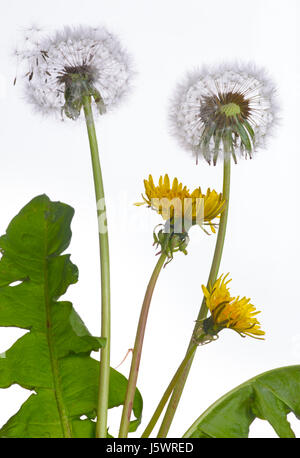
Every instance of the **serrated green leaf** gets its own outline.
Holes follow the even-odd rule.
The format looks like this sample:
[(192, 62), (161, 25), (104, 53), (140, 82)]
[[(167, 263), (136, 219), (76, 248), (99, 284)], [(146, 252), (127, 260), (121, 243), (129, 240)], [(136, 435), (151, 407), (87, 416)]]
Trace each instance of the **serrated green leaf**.
[(290, 366), (272, 370), (259, 375), (249, 380), (231, 391), (222, 397), (209, 407), (193, 424), (184, 435), (185, 438), (202, 438), (206, 437), (215, 438), (244, 438), (248, 437), (249, 431), (249, 427), (256, 417), (268, 421), (280, 438), (291, 438), (295, 436), (286, 417), (289, 412), (294, 412), (297, 417), (300, 418), (300, 365), (296, 366)]
[[(52, 202), (44, 195), (35, 198), (12, 220), (5, 235), (0, 238), (0, 248), (3, 255), (0, 261), (0, 326), (16, 326), (29, 331), (0, 357), (0, 388), (6, 388), (16, 383), (27, 389), (36, 391), (25, 402), (17, 413), (0, 429), (0, 437), (94, 437), (97, 400), (99, 368), (98, 362), (90, 357), (91, 351), (96, 351), (105, 345), (105, 339), (92, 337), (70, 302), (58, 301), (59, 297), (66, 292), (68, 286), (76, 282), (78, 278), (78, 269), (70, 260), (70, 256), (61, 254), (69, 245), (71, 237), (70, 225), (74, 212), (72, 208), (60, 202)], [(110, 379), (109, 408), (120, 405), (124, 402), (127, 385), (127, 378), (111, 368)], [(137, 389), (133, 409), (138, 422), (140, 422), (142, 407), (142, 398)]]

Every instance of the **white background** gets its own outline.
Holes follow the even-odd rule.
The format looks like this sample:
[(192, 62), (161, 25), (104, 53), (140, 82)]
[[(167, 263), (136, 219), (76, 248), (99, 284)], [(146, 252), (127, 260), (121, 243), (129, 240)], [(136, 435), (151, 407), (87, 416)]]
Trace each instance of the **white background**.
[[(281, 122), (266, 151), (262, 151), (253, 161), (241, 161), (233, 168), (229, 222), (221, 271), (232, 275), (232, 294), (250, 297), (261, 313), (260, 318), (267, 340), (243, 339), (233, 331), (223, 331), (218, 341), (198, 350), (170, 435), (179, 438), (204, 409), (226, 392), (254, 375), (273, 368), (300, 363), (299, 256), (299, 105), (299, 25), (300, 2), (296, 0), (207, 1), (195, 0), (104, 0), (36, 1), (4, 0), (1, 13), (0, 85), (1, 109), (0, 232), (4, 233), (11, 218), (34, 196), (45, 193), (53, 200), (60, 200), (73, 206), (76, 211), (72, 226), (73, 238), (69, 251), (80, 272), (79, 283), (70, 288), (64, 298), (71, 300), (92, 333), (98, 336), (100, 331), (98, 247), (96, 219), (90, 159), (85, 127), (82, 122), (61, 123), (35, 114), (22, 98), (21, 84), (14, 87), (15, 63), (11, 55), (23, 29), (35, 22), (49, 30), (72, 24), (104, 25), (117, 35), (133, 57), (137, 74), (132, 92), (125, 104), (97, 121), (108, 208), (110, 236), (112, 287), (112, 367), (117, 366), (133, 344), (138, 317), (145, 289), (156, 260), (152, 242), (152, 229), (160, 220), (159, 216), (147, 209), (133, 206), (143, 190), (143, 180), (151, 172), (156, 179), (166, 172), (172, 177), (176, 176), (192, 189), (200, 185), (205, 190), (209, 186), (221, 192), (222, 166), (210, 167), (203, 161), (197, 165), (169, 134), (167, 119), (168, 104), (175, 86), (189, 70), (201, 65), (231, 60), (252, 61), (266, 68), (278, 87), (278, 94), (281, 107)], [(188, 256), (179, 253), (162, 273), (154, 295), (147, 328), (138, 385), (144, 398), (143, 425), (134, 436), (142, 431), (174, 372), (183, 358), (202, 298), (201, 284), (206, 283), (216, 236), (207, 237), (199, 228), (192, 228)], [(0, 392), (0, 424), (4, 423), (29, 395), (28, 391), (14, 386)], [(0, 334), (0, 352), (4, 352), (24, 331), (2, 328)], [(251, 429), (251, 437), (276, 437), (266, 422), (256, 420)], [(121, 409), (114, 409), (110, 419), (110, 432), (114, 434)], [(130, 362), (129, 357), (120, 369), (127, 376)], [(290, 415), (290, 419), (300, 434), (300, 424)]]

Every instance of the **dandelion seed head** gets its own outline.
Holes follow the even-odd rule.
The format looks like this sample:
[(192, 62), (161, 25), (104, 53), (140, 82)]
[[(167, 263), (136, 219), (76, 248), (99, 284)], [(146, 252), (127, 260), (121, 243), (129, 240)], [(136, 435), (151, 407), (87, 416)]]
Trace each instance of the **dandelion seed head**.
[(202, 156), (209, 164), (216, 163), (219, 156), (232, 156), (236, 163), (238, 156), (253, 158), (253, 152), (266, 146), (266, 141), (277, 121), (278, 108), (276, 102), (275, 87), (263, 69), (258, 69), (253, 65), (226, 64), (213, 68), (205, 68), (188, 75), (185, 81), (178, 86), (170, 104), (170, 124), (172, 132), (177, 138), (182, 146), (193, 153), (195, 157)]
[(65, 114), (68, 118), (77, 119), (82, 105), (82, 95), (91, 95), (95, 107), (102, 113), (118, 103), (128, 91), (132, 74), (130, 59), (126, 51), (122, 48), (118, 39), (103, 27), (96, 28), (84, 26), (66, 27), (50, 36), (46, 36), (35, 26), (25, 31), (25, 44), (22, 49), (18, 49), (14, 52), (18, 60), (18, 65), (22, 70), (22, 76), (25, 80), (25, 89), (27, 101), (43, 113)]

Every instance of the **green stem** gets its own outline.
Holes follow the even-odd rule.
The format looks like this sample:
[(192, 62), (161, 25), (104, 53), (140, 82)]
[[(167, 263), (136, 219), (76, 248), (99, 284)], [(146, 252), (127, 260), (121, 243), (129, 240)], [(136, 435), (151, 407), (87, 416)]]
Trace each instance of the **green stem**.
[(145, 295), (140, 315), (136, 336), (133, 352), (131, 365), (126, 395), (121, 420), (119, 434), (119, 438), (126, 438), (128, 434), (131, 414), (134, 400), (141, 356), (144, 337), (148, 314), (153, 293), (159, 274), (167, 257), (165, 253), (162, 253), (155, 267), (149, 282)]
[(193, 356), (196, 349), (194, 346), (186, 355), (184, 359), (179, 367), (176, 372), (165, 392), (145, 430), (141, 436), (143, 438), (148, 438), (156, 424), (175, 386), (182, 374), (191, 357)]
[(83, 99), (83, 105), (90, 147), (97, 209), (99, 237), (101, 277), (101, 337), (106, 338), (106, 343), (105, 347), (101, 349), (100, 364), (99, 387), (97, 415), (96, 438), (105, 438), (107, 435), (107, 417), (109, 390), (110, 362), (110, 281), (108, 236), (106, 224), (106, 212), (103, 183), (99, 157), (98, 147), (96, 134), (91, 105), (91, 97), (86, 95)]
[[(207, 287), (214, 284), (218, 275), (223, 250), (227, 224), (229, 205), (230, 183), (230, 157), (226, 157), (224, 160), (223, 185), (223, 197), (226, 202), (226, 206), (221, 216), (215, 250), (207, 285)], [(175, 387), (167, 408), (157, 437), (166, 437), (170, 428), (172, 422), (182, 394), (195, 354), (194, 352), (185, 368)], [(207, 309), (204, 297), (200, 309), (197, 319), (199, 321), (204, 319), (207, 315)], [(196, 323), (187, 351), (188, 352), (194, 348), (196, 349), (196, 345), (194, 342), (193, 336), (198, 326), (197, 321)]]

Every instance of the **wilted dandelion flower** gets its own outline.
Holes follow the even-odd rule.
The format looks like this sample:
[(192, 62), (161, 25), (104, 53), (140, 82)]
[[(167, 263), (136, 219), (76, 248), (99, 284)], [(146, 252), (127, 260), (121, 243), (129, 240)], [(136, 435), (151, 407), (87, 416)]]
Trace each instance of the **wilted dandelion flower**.
[(273, 84), (266, 76), (264, 71), (248, 65), (223, 65), (213, 69), (205, 69), (188, 76), (186, 82), (179, 86), (171, 102), (171, 108), (170, 117), (172, 130), (184, 147), (193, 152), (197, 159), (200, 154), (207, 162), (216, 164), (219, 155), (231, 155), (236, 163), (238, 155), (252, 158), (254, 151), (265, 146), (265, 141), (276, 120), (275, 88)]
[(94, 28), (87, 26), (72, 27), (67, 27), (47, 37), (37, 33), (27, 34), (24, 48), (16, 52), (17, 57), (24, 70), (23, 75), (27, 79), (26, 92), (28, 101), (44, 113), (64, 113), (68, 118), (78, 119), (82, 106), (82, 96), (91, 96), (100, 113), (104, 113), (109, 108), (118, 102), (127, 91), (129, 87), (129, 81), (132, 73), (127, 53), (123, 50), (117, 38), (110, 33), (103, 27)]
[(199, 187), (190, 192), (188, 188), (179, 182), (175, 177), (171, 186), (169, 177), (166, 173), (165, 176), (160, 176), (158, 185), (156, 186), (150, 174), (148, 180), (144, 180), (145, 192), (146, 196), (142, 195), (144, 201), (135, 205), (142, 205), (146, 204), (160, 214), (164, 220), (183, 220), (185, 225), (185, 229), (188, 230), (190, 226), (197, 224), (201, 225), (210, 225), (212, 232), (215, 232), (215, 226), (213, 220), (220, 216), (225, 207), (225, 202), (222, 195), (213, 190), (208, 189), (204, 195)]
[(250, 302), (251, 299), (231, 296), (227, 285), (232, 280), (226, 280), (229, 273), (224, 277), (220, 276), (212, 287), (208, 289), (202, 284), (202, 288), (205, 298), (207, 307), (210, 311), (211, 315), (208, 319), (204, 320), (202, 329), (208, 334), (216, 335), (221, 330), (225, 328), (230, 328), (237, 332), (243, 337), (248, 336), (261, 339), (265, 332), (260, 329), (260, 324), (256, 317), (259, 312)]

